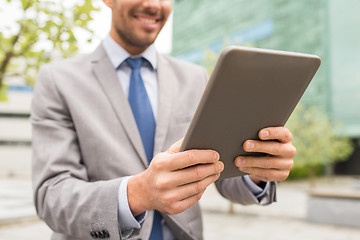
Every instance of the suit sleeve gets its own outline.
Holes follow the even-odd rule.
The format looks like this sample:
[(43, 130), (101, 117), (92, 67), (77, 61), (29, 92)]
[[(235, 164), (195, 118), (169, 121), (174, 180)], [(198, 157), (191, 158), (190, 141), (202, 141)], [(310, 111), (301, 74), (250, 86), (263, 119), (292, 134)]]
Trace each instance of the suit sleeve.
[(121, 178), (107, 181), (100, 181), (92, 182), (87, 173), (87, 169), (83, 162), (75, 128), (65, 102), (58, 90), (54, 81), (49, 67), (45, 67), (40, 71), (34, 92), (32, 107), (31, 118), (33, 129), (33, 153), (32, 172), (33, 178), (34, 200), (38, 215), (56, 232), (78, 238), (86, 238), (90, 239), (95, 235), (107, 237), (111, 239), (120, 239), (118, 220), (118, 189), (122, 180)]
[(215, 184), (217, 189), (222, 196), (227, 199), (233, 202), (238, 203), (245, 205), (255, 204), (266, 205), (276, 201), (276, 182), (269, 182), (269, 186), (262, 195), (262, 196), (258, 198), (250, 191), (243, 178), (244, 177), (235, 177), (233, 178), (228, 178), (216, 181)]

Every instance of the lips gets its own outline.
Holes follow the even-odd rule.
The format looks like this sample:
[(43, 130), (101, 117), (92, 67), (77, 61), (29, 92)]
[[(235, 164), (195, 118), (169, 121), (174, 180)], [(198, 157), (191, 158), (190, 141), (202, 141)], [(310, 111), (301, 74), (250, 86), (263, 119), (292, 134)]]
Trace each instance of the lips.
[(149, 14), (141, 12), (139, 13), (134, 14), (135, 18), (140, 24), (140, 25), (146, 29), (150, 29), (149, 30), (157, 28), (160, 25), (161, 17), (157, 15), (159, 14)]

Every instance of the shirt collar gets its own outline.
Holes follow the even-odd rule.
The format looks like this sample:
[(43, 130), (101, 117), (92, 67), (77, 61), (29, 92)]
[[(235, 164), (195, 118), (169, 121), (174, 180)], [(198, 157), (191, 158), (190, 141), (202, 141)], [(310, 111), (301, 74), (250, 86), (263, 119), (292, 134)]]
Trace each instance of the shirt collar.
[(105, 50), (109, 58), (115, 69), (116, 69), (129, 57), (143, 57), (149, 62), (153, 69), (157, 70), (157, 55), (156, 50), (154, 46), (154, 44), (150, 45), (144, 52), (138, 55), (131, 56), (127, 51), (118, 44), (108, 35), (103, 41), (102, 43)]

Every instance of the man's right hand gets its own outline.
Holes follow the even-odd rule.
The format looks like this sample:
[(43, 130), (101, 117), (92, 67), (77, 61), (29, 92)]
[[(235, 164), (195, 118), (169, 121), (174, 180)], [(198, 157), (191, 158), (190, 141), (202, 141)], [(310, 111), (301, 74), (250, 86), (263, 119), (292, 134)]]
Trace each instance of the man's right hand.
[(171, 214), (177, 214), (184, 211), (200, 200), (201, 197), (207, 187), (218, 179), (224, 168), (224, 164), (219, 159), (219, 154), (211, 150), (192, 150), (179, 152), (182, 141), (182, 139), (174, 144), (165, 152), (160, 153), (155, 156), (147, 169), (143, 172), (130, 178), (128, 184), (128, 200), (130, 208), (134, 216), (136, 216), (148, 210), (152, 209)]

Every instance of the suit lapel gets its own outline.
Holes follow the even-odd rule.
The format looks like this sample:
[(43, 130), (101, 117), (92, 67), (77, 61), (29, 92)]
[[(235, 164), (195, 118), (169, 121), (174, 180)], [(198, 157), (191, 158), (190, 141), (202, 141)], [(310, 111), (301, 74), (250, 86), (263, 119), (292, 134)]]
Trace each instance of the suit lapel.
[(154, 149), (154, 155), (162, 151), (168, 130), (170, 122), (173, 102), (175, 94), (176, 89), (176, 76), (166, 58), (158, 54), (158, 73), (159, 97), (158, 101), (159, 105), (159, 109), (156, 127)]
[(94, 53), (95, 58), (92, 60), (94, 73), (100, 85), (107, 96), (116, 114), (133, 146), (140, 158), (144, 164), (144, 166), (148, 166), (148, 164), (140, 135), (128, 101), (124, 93), (115, 71), (113, 67), (102, 46), (99, 46), (97, 50)]

